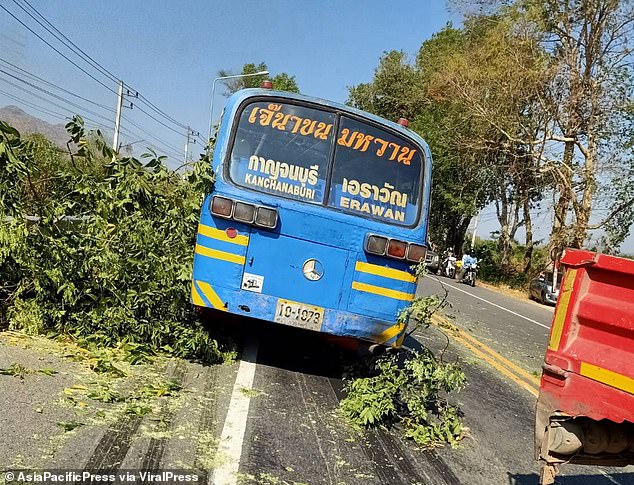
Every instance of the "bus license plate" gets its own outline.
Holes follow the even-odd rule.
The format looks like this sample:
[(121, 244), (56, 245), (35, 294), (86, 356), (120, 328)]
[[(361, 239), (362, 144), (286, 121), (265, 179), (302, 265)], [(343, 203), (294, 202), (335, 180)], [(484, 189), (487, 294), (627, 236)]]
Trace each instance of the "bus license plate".
[(291, 301), (279, 299), (277, 303), (274, 321), (280, 323), (301, 328), (320, 331), (323, 320), (324, 310), (323, 308)]

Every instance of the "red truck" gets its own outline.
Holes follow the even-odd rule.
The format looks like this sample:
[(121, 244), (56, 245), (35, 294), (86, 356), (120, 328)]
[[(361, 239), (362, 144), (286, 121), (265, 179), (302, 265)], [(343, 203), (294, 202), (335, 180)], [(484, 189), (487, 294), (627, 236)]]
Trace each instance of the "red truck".
[(624, 466), (634, 463), (634, 260), (577, 250), (567, 250), (560, 261), (565, 273), (554, 316), (544, 362), (539, 395), (536, 408), (535, 447), (537, 459), (545, 461), (541, 476), (541, 485), (553, 483), (559, 464), (567, 463), (613, 466)]

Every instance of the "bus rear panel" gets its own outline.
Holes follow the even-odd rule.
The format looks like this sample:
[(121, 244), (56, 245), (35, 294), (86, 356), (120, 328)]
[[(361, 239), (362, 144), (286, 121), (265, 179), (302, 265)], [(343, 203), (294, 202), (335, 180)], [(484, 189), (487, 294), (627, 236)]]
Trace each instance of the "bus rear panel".
[(397, 322), (397, 315), (413, 301), (417, 282), (409, 267), (424, 256), (432, 158), (424, 141), (401, 126), (346, 107), (302, 96), (261, 90), (243, 90), (230, 98), (225, 109), (214, 153), (215, 190), (204, 198), (195, 251), (191, 301), (196, 305), (272, 322), (394, 346), (401, 345), (406, 324)]

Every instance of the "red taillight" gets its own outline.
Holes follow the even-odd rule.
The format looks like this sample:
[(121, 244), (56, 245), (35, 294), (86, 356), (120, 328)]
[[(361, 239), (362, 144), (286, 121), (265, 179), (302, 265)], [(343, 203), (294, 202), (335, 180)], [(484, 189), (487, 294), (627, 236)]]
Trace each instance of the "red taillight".
[(237, 237), (238, 233), (237, 229), (233, 228), (234, 227), (230, 227), (225, 230), (226, 235), (231, 239), (233, 239)]
[(426, 253), (426, 247), (411, 243), (410, 242), (408, 250), (407, 257), (408, 260), (416, 263), (424, 261)]
[(404, 259), (407, 251), (407, 243), (400, 241), (394, 240), (390, 240), (388, 244), (387, 250), (387, 254), (392, 257), (400, 259)]
[(222, 217), (227, 218), (231, 217), (233, 208), (233, 201), (230, 199), (218, 196), (214, 196), (212, 200), (211, 209), (212, 214)]

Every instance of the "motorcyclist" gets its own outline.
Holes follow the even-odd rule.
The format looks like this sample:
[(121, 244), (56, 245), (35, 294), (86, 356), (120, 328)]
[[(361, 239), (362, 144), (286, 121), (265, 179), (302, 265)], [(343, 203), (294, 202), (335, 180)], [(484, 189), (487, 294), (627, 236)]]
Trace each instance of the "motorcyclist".
[(446, 275), (447, 267), (449, 262), (449, 258), (454, 257), (455, 257), (453, 250), (453, 248), (447, 248), (443, 253), (443, 258), (440, 271), (440, 274), (445, 275)]
[(462, 267), (460, 273), (458, 277), (459, 281), (463, 281), (466, 273), (471, 267), (477, 264), (477, 260), (475, 250), (471, 249), (469, 252), (464, 254), (462, 258)]

